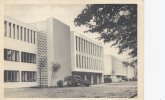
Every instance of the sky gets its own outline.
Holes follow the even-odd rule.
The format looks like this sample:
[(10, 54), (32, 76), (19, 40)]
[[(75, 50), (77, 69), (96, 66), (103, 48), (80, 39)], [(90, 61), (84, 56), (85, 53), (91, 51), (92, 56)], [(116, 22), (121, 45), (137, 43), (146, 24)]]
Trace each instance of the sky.
[[(7, 4), (9, 5), (5, 5), (5, 16), (7, 16), (26, 23), (31, 23), (41, 21), (43, 21), (50, 17), (53, 17), (57, 19), (70, 26), (71, 31), (75, 31), (84, 35), (96, 41), (98, 41), (98, 40), (94, 38), (99, 37), (99, 34), (97, 33), (83, 33), (88, 29), (85, 27), (76, 27), (74, 24), (74, 19), (85, 7), (85, 5), (79, 4), (69, 4), (65, 5), (63, 4), (53, 5), (55, 4), (50, 5), (46, 5), (40, 4), (41, 5), (25, 4), (27, 5), (23, 4), (20, 5), (16, 4)], [(104, 44), (104, 54), (109, 54), (117, 57), (122, 60), (124, 60), (129, 57), (127, 55), (126, 57), (126, 53), (118, 55), (118, 49), (114, 48), (115, 47), (110, 47), (111, 42), (107, 44)]]

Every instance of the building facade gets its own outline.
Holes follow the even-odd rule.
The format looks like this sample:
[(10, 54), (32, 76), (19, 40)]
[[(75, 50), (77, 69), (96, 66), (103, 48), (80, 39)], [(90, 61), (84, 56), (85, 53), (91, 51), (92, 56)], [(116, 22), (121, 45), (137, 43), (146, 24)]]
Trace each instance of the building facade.
[[(4, 34), (5, 38), (4, 51), (4, 78), (5, 88), (29, 87), (40, 86), (56, 86), (58, 80), (64, 80), (65, 76), (77, 75), (81, 76), (83, 80), (89, 80), (93, 84), (103, 83), (103, 48), (102, 43), (98, 43), (78, 33), (70, 31), (70, 27), (56, 19), (52, 18), (49, 18), (44, 21), (28, 24), (18, 21), (8, 17), (5, 17), (4, 26), (5, 29)], [(61, 67), (58, 72), (54, 74), (52, 70), (53, 63), (58, 63)]]
[(72, 59), (72, 75), (77, 75), (81, 76), (83, 80), (88, 80), (92, 83), (90, 84), (95, 84), (102, 83), (103, 81), (103, 47), (102, 43), (99, 43), (92, 40), (84, 36), (83, 35), (76, 32), (71, 32), (71, 51)]
[(122, 81), (126, 76), (127, 78), (127, 69), (125, 65), (124, 67), (122, 61), (115, 57), (111, 55), (104, 55), (104, 63), (105, 61), (104, 66), (104, 76), (105, 78), (108, 77), (112, 79), (112, 82), (117, 82)]
[[(75, 32), (70, 32), (70, 27), (67, 25), (53, 18), (49, 18), (45, 20), (45, 21), (33, 23), (37, 28), (37, 30), (46, 32), (47, 34), (47, 55), (48, 61), (47, 59), (48, 73), (48, 86), (52, 86), (56, 85), (57, 81), (60, 80), (64, 80), (64, 77), (73, 75), (77, 75), (81, 76), (83, 80), (90, 80), (91, 84), (101, 83), (102, 82), (103, 72), (103, 48), (102, 44), (91, 40), (84, 36)], [(53, 75), (52, 70), (52, 62), (60, 64), (61, 66), (60, 70), (55, 74), (55, 77), (50, 77)]]
[(104, 55), (104, 78), (111, 78), (112, 80), (112, 82), (117, 82), (124, 81), (126, 79), (130, 79), (134, 77), (135, 77), (135, 72), (133, 71), (135, 71), (134, 67), (130, 66), (127, 65), (123, 63), (123, 61), (111, 55)]
[(24, 23), (13, 19), (8, 17), (5, 17), (4, 26), (4, 68), (4, 84), (5, 88), (22, 87), (38, 86), (37, 81), (37, 54), (36, 39), (37, 31), (35, 27)]

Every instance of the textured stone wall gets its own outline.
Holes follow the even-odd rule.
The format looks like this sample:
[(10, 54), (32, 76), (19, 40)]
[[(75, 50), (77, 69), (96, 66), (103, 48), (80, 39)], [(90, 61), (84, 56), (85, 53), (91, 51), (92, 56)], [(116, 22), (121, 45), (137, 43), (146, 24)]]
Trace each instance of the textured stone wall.
[(47, 58), (47, 37), (46, 33), (42, 32), (38, 32), (37, 39), (37, 59), (38, 73), (38, 85), (43, 87), (47, 87), (48, 85), (48, 73)]

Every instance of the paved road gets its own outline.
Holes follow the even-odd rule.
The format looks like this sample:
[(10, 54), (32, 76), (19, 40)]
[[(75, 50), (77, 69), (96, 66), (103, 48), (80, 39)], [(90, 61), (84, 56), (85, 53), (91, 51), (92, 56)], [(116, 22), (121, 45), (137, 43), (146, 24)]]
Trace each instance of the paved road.
[(42, 89), (34, 88), (28, 88), (10, 89), (5, 89), (5, 97), (16, 98), (36, 98), (127, 98), (136, 93), (137, 93), (137, 83), (135, 82), (123, 82), (121, 83), (102, 84), (96, 85), (92, 85), (89, 87), (70, 87), (56, 88), (40, 88)]

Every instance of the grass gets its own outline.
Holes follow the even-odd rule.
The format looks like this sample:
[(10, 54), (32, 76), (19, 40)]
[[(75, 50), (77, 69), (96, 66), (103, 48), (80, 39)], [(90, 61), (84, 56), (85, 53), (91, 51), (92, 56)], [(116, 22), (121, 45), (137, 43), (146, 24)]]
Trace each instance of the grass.
[(16, 98), (51, 98), (128, 98), (128, 97), (133, 95), (133, 94), (137, 93), (137, 89), (136, 82), (126, 82), (122, 83), (107, 84), (93, 85), (89, 87), (67, 87), (61, 88), (57, 87), (49, 88), (30, 88), (12, 89), (5, 89), (5, 97)]

